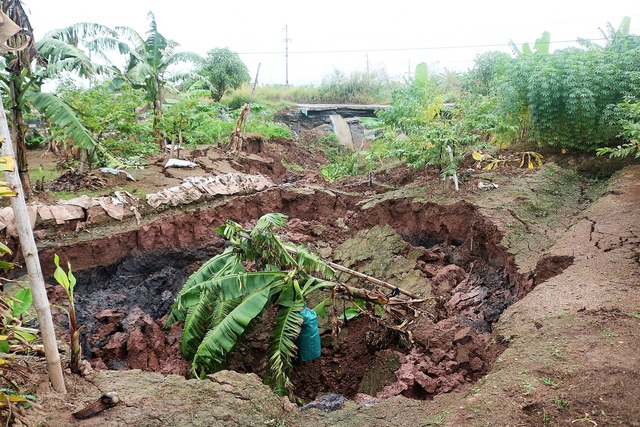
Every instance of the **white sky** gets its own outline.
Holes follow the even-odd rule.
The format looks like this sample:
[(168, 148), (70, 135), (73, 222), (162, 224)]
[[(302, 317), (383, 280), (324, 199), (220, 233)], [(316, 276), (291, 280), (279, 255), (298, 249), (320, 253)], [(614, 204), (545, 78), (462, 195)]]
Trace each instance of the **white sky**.
[(149, 29), (148, 12), (153, 11), (160, 34), (181, 44), (181, 49), (205, 55), (208, 50), (219, 47), (226, 47), (238, 53), (247, 65), (253, 81), (260, 62), (259, 83), (284, 84), (286, 75), (284, 28), (288, 27), (289, 48), (288, 67), (289, 84), (318, 83), (335, 69), (347, 73), (384, 68), (390, 76), (402, 78), (420, 62), (427, 62), (432, 71), (453, 70), (465, 71), (473, 66), (473, 59), (477, 54), (490, 50), (510, 51), (507, 45), (510, 39), (520, 45), (525, 42), (532, 44), (545, 30), (551, 33), (552, 49), (574, 46), (577, 37), (601, 39), (600, 27), (604, 29), (607, 21), (617, 28), (624, 16), (631, 16), (631, 34), (640, 35), (640, 0), (539, 0), (535, 1), (471, 0), (446, 1), (368, 0), (271, 1), (267, 0), (222, 1), (172, 0), (112, 0), (107, 2), (91, 0), (21, 0), (38, 39), (51, 30), (80, 22), (96, 22), (110, 27), (129, 26), (142, 35)]

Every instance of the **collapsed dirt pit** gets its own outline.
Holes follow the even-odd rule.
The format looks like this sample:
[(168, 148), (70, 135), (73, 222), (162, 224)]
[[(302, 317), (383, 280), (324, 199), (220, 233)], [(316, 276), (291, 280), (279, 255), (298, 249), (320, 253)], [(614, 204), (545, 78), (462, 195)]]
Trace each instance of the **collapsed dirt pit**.
[[(513, 257), (500, 245), (501, 233), (474, 205), (466, 202), (444, 205), (414, 201), (410, 198), (362, 202), (362, 198), (318, 189), (278, 188), (168, 217), (122, 233), (69, 246), (43, 248), (41, 257), (46, 259), (56, 252), (64, 259), (75, 259), (74, 270), (77, 279), (76, 300), (79, 322), (84, 325), (83, 354), (96, 369), (136, 369), (188, 376), (190, 365), (180, 354), (180, 324), (163, 331), (164, 319), (187, 277), (207, 259), (222, 251), (227, 243), (212, 230), (228, 218), (248, 226), (266, 212), (283, 212), (291, 217), (283, 238), (297, 244), (305, 243), (327, 259), (419, 294), (424, 302), (388, 307), (381, 318), (372, 306), (352, 320), (340, 320), (339, 334), (332, 333), (331, 318), (321, 320), (322, 356), (316, 361), (295, 363), (292, 379), (295, 395), (307, 403), (323, 393), (335, 393), (360, 401), (398, 396), (427, 400), (438, 394), (467, 389), (489, 371), (507, 345), (509, 340), (492, 333), (492, 326), (506, 308), (526, 295), (533, 287), (534, 277), (518, 274)], [(228, 369), (265, 375), (269, 322), (262, 322), (229, 356)], [(351, 305), (351, 301), (337, 298), (333, 305), (338, 315)], [(49, 287), (51, 301), (63, 300), (60, 287)], [(336, 280), (355, 285), (354, 279), (340, 274)], [(59, 323), (64, 323), (64, 313), (59, 313)]]

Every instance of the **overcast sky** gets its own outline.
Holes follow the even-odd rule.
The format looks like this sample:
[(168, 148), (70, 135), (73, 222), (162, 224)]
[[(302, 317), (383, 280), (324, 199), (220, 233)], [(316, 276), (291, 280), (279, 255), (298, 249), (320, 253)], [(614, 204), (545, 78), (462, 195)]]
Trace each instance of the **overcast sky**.
[[(148, 11), (154, 12), (160, 34), (179, 42), (181, 49), (205, 55), (212, 48), (226, 47), (239, 53), (246, 64), (253, 79), (260, 63), (259, 83), (285, 84), (287, 69), (290, 84), (318, 83), (335, 69), (347, 73), (385, 68), (388, 75), (401, 79), (420, 62), (428, 63), (432, 71), (454, 70), (465, 71), (473, 66), (473, 59), (477, 54), (490, 50), (510, 51), (507, 45), (510, 39), (519, 45), (525, 42), (533, 43), (545, 30), (551, 33), (552, 49), (574, 46), (577, 37), (601, 39), (600, 31), (609, 21), (617, 28), (624, 16), (631, 16), (631, 32), (640, 36), (640, 0), (572, 1), (565, 0), (509, 1), (496, 0), (420, 1), (393, 0), (381, 1), (330, 0), (312, 1), (279, 1), (113, 0), (107, 2), (86, 0), (22, 0), (38, 39), (51, 30), (80, 22), (95, 22), (111, 27), (127, 25), (142, 35), (149, 29)], [(290, 39), (288, 61), (285, 57), (286, 38)]]

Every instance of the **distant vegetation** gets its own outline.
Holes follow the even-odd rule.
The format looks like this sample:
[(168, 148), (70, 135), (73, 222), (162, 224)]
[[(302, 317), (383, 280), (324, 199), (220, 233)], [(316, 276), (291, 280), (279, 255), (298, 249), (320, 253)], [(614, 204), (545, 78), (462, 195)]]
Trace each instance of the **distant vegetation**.
[[(347, 103), (390, 104), (388, 108), (366, 123), (377, 135), (370, 152), (355, 154), (327, 146), (332, 162), (321, 171), (327, 179), (368, 172), (387, 159), (400, 159), (412, 167), (434, 165), (446, 173), (464, 153), (481, 150), (489, 151), (515, 143), (526, 143), (534, 149), (553, 147), (564, 150), (577, 150), (612, 156), (638, 155), (640, 139), (640, 37), (629, 34), (629, 17), (616, 28), (606, 25), (602, 45), (579, 39), (579, 46), (550, 52), (550, 35), (544, 32), (534, 45), (512, 46), (512, 54), (492, 51), (476, 56), (474, 67), (466, 72), (430, 73), (425, 64), (419, 64), (412, 78), (401, 82), (390, 79), (384, 70), (346, 74), (336, 70), (318, 85), (298, 86), (260, 85), (255, 90), (247, 131), (260, 133), (269, 138), (291, 138), (288, 127), (274, 122), (275, 113), (295, 103)], [(17, 75), (6, 70), (14, 54), (2, 52), (3, 70), (0, 74), (4, 94), (18, 94), (16, 100), (5, 99), (7, 111), (46, 125), (26, 134), (18, 155), (28, 147), (49, 144), (73, 167), (92, 166), (141, 167), (148, 156), (159, 151), (168, 143), (180, 142), (189, 145), (226, 143), (242, 107), (251, 101), (252, 86), (247, 69), (234, 51), (212, 48), (204, 58), (192, 53), (176, 51), (177, 42), (163, 38), (154, 16), (149, 14), (150, 28), (143, 37), (131, 29), (114, 30), (95, 24), (78, 24), (52, 33), (36, 44), (47, 63), (41, 61)], [(125, 47), (129, 55), (123, 70), (104, 60), (116, 46)], [(42, 85), (50, 80), (59, 83), (54, 94), (42, 93)], [(83, 77), (90, 87), (79, 87), (74, 74)], [(451, 147), (455, 157), (453, 164), (448, 160), (447, 147)], [(190, 72), (173, 66), (180, 63), (188, 64)], [(101, 66), (88, 60), (100, 57)], [(84, 156), (71, 156), (80, 149)], [(18, 135), (27, 128), (18, 126)]]

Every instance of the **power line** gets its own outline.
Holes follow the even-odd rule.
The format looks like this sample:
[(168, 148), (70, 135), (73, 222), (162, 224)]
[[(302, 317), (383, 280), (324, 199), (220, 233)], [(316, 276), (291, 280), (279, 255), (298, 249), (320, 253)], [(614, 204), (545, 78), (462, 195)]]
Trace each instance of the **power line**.
[[(459, 49), (484, 48), (510, 47), (510, 44), (489, 44), (467, 45), (434, 46), (430, 47), (389, 48), (360, 49), (328, 50), (298, 51), (288, 51), (288, 53), (295, 54), (321, 54), (344, 53), (387, 52), (415, 51), (424, 50), (436, 50)], [(264, 52), (239, 52), (239, 54), (248, 55), (281, 55), (283, 52), (274, 52), (266, 51)], [(551, 41), (549, 44), (571, 43), (575, 43), (576, 39), (570, 40)], [(602, 37), (600, 38), (582, 38), (582, 40), (591, 41), (605, 41), (606, 39)]]

